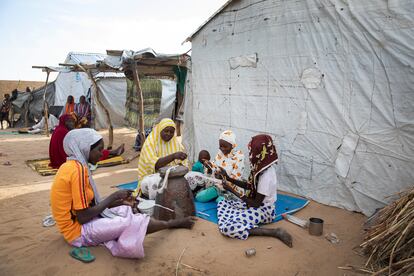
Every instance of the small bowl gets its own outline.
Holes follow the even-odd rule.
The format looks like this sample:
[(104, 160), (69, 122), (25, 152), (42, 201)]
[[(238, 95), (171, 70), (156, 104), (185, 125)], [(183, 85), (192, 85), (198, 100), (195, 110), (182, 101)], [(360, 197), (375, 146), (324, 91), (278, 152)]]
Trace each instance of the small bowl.
[(141, 213), (148, 214), (146, 215), (152, 216), (154, 212), (155, 200), (144, 200), (146, 201), (141, 201), (137, 206)]

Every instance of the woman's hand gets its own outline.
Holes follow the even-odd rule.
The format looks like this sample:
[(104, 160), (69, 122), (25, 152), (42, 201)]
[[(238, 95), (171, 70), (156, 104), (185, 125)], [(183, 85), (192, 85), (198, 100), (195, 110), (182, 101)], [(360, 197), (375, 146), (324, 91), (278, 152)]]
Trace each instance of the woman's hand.
[(132, 207), (133, 207), (138, 204), (137, 203), (137, 202), (133, 196), (130, 196), (122, 200), (122, 205), (126, 205)]
[(133, 191), (131, 190), (120, 190), (110, 195), (112, 199), (112, 201), (122, 201), (133, 196), (131, 196)]
[(122, 205), (125, 201), (129, 202), (129, 198), (130, 198), (133, 191), (131, 190), (120, 190), (113, 193), (94, 206), (86, 208), (81, 210), (77, 210), (76, 213), (77, 219), (80, 224), (84, 224), (90, 221), (94, 218), (98, 216), (104, 209), (116, 207)]
[[(111, 195), (113, 198), (110, 205), (107, 207), (111, 208), (116, 207), (123, 205), (126, 205), (132, 207), (133, 207), (138, 204), (137, 203), (135, 199), (132, 195), (132, 191), (128, 190), (122, 190), (112, 194)], [(125, 198), (125, 192), (127, 192), (127, 196)], [(123, 191), (123, 193), (119, 193), (122, 191)], [(129, 196), (128, 194), (129, 191)]]
[(174, 159), (183, 160), (187, 159), (187, 154), (183, 152), (175, 152), (173, 155)]
[(164, 157), (159, 158), (155, 165), (155, 171), (157, 171), (161, 168), (176, 160), (184, 160), (187, 158), (187, 154), (183, 152), (176, 152), (174, 153), (173, 153)]
[(212, 163), (208, 160), (205, 159), (201, 160), (201, 161), (203, 165), (203, 166), (207, 168), (207, 173), (210, 174), (212, 173), (212, 169), (213, 167)]
[(229, 184), (226, 180), (222, 180), (222, 186), (224, 190), (231, 191), (231, 188)]
[(229, 178), (229, 177), (225, 169), (221, 167), (219, 167), (219, 171), (216, 171), (215, 174), (216, 178), (221, 179), (225, 179)]

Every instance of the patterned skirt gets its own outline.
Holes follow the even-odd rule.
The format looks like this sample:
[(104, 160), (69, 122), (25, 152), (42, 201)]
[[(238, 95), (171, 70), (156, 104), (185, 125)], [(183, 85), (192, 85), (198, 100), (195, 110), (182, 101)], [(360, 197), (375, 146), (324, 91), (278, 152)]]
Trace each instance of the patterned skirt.
[(259, 224), (264, 224), (271, 223), (275, 217), (275, 205), (263, 204), (257, 208), (252, 207), (248, 208), (245, 202), (230, 200), (223, 200), (218, 203), (218, 222), (219, 230), (222, 234), (230, 237), (244, 240), (248, 238), (249, 233), (248, 230), (258, 227)]

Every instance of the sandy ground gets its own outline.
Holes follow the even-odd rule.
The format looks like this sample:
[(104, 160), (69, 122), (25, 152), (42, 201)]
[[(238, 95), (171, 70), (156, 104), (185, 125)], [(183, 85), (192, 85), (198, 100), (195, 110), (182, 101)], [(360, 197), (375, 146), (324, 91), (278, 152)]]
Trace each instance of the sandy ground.
[[(41, 224), (42, 218), (49, 213), (49, 191), (54, 176), (41, 177), (25, 165), (24, 160), (46, 157), (48, 153), (49, 138), (42, 136), (0, 134), (0, 182), (0, 275), (171, 275), (175, 275), (177, 260), (185, 248), (181, 263), (198, 268), (201, 272), (188, 268), (180, 268), (178, 275), (305, 275), (353, 275), (349, 272), (337, 268), (349, 264), (360, 265), (365, 261), (351, 249), (362, 241), (362, 226), (365, 216), (312, 202), (307, 207), (296, 214), (299, 218), (320, 217), (325, 220), (325, 233), (334, 232), (340, 239), (340, 244), (332, 244), (323, 237), (310, 236), (305, 230), (284, 221), (266, 226), (271, 228), (282, 227), (291, 233), (294, 239), (294, 246), (291, 250), (276, 239), (263, 237), (252, 237), (245, 241), (236, 240), (224, 237), (219, 233), (215, 224), (199, 219), (192, 230), (167, 230), (146, 236), (144, 245), (146, 255), (143, 260), (122, 259), (113, 257), (105, 247), (95, 247), (90, 249), (97, 259), (91, 264), (83, 264), (69, 256), (70, 246), (66, 244), (56, 227), (44, 228)], [(104, 195), (114, 191), (113, 185), (136, 180), (137, 159), (131, 163), (120, 166), (98, 169), (94, 174), (98, 186)], [(134, 132), (126, 129), (118, 129), (115, 133), (115, 146), (124, 141), (127, 150), (124, 156), (129, 157), (133, 155)], [(245, 250), (253, 247), (257, 250), (257, 255), (249, 258), (244, 255)], [(3, 166), (6, 161), (10, 162), (12, 166)]]

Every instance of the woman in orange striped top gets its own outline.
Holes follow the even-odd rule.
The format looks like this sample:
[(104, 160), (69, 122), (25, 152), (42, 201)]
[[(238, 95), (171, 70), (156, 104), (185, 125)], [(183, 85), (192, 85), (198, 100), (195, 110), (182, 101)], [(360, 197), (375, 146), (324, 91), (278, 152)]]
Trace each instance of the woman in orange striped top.
[(104, 145), (102, 136), (92, 129), (85, 128), (70, 131), (66, 136), (63, 143), (68, 159), (59, 169), (51, 189), (51, 203), (52, 213), (58, 227), (67, 242), (76, 247), (85, 246), (95, 246), (103, 243), (111, 252), (115, 256), (130, 258), (140, 258), (144, 257), (143, 242), (146, 234), (169, 228), (192, 228), (195, 219), (189, 217), (167, 221), (158, 221), (144, 214), (133, 214), (131, 207), (135, 202), (131, 195), (132, 191), (122, 190), (116, 192), (101, 200), (100, 196), (88, 167), (88, 163), (96, 164), (102, 155)]
[(65, 114), (70, 114), (74, 112), (75, 103), (74, 102), (74, 97), (71, 95), (70, 94), (67, 98), (67, 102), (64, 107), (64, 111), (63, 109), (62, 115)]

